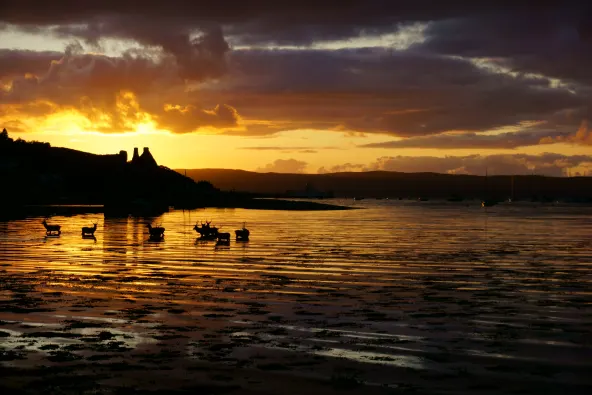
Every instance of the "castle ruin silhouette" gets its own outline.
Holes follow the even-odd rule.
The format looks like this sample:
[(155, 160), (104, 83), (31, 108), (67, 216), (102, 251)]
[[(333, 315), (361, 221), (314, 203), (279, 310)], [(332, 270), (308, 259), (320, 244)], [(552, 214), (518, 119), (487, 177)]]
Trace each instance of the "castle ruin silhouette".
[(146, 167), (158, 167), (157, 163), (154, 158), (150, 152), (148, 147), (144, 147), (141, 155), (138, 154), (138, 148), (135, 146), (133, 156), (131, 162), (132, 165)]

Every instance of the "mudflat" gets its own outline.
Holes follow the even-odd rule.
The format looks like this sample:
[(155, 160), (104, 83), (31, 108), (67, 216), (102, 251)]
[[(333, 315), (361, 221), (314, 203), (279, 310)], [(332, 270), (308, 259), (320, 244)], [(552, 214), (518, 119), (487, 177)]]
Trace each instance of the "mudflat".
[[(364, 210), (300, 212), (230, 209), (212, 209), (167, 213), (157, 218), (103, 218), (97, 214), (52, 217), (50, 222), (63, 225), (60, 237), (46, 237), (39, 218), (0, 222), (0, 391), (4, 394), (165, 394), (174, 393), (261, 394), (341, 393), (362, 394), (423, 393), (497, 394), (504, 393), (590, 393), (592, 298), (590, 291), (592, 256), (590, 207), (497, 207), (485, 209), (461, 205), (415, 204), (363, 201)], [(200, 242), (192, 228), (196, 221), (207, 219), (229, 233), (245, 224), (251, 231), (251, 241), (218, 248), (211, 242)], [(166, 227), (164, 241), (154, 242), (148, 240), (147, 221)], [(81, 239), (79, 228), (99, 219), (96, 239)]]

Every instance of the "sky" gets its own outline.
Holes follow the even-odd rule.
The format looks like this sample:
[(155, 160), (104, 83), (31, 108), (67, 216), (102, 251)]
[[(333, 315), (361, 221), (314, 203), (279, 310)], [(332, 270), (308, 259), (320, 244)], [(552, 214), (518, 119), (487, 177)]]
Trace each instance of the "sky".
[(60, 1), (0, 0), (0, 125), (14, 137), (103, 154), (148, 147), (160, 164), (176, 169), (225, 168), (270, 172), (322, 173), (344, 171), (392, 170), (409, 172), (424, 171), (458, 174), (538, 174), (557, 176), (592, 175), (592, 8), (582, 1), (480, 1), (376, 0), (328, 2), (310, 1), (132, 1)]

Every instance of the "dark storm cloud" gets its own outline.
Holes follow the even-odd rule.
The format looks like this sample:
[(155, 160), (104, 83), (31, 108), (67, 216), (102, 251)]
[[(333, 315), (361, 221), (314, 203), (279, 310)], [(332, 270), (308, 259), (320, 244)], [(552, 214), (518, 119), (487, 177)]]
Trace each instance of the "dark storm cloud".
[(448, 149), (510, 149), (547, 143), (562, 141), (568, 138), (569, 133), (553, 130), (551, 131), (534, 131), (502, 133), (493, 135), (487, 135), (475, 133), (446, 134), (418, 137), (414, 137), (395, 141), (391, 141), (361, 145), (361, 147), (372, 148), (425, 148)]
[(321, 51), (317, 50), (287, 51), (234, 51), (228, 61), (232, 72), (212, 88), (202, 91), (237, 108), (246, 118), (265, 119), (282, 123), (293, 129), (294, 124), (304, 127), (320, 126), (326, 129), (334, 129), (384, 133), (402, 137), (424, 136), (450, 131), (476, 132), (509, 125), (516, 125), (523, 121), (539, 121), (562, 111), (583, 106), (587, 98), (562, 88), (552, 88), (545, 79), (491, 73), (476, 66), (467, 60), (411, 51), (393, 51), (373, 49)]
[(101, 22), (96, 26), (91, 24), (82, 26), (65, 26), (52, 29), (50, 31), (61, 37), (75, 37), (84, 39), (92, 45), (98, 45), (101, 38), (114, 38), (133, 39), (142, 44), (161, 48), (164, 53), (173, 55), (179, 68), (179, 75), (183, 78), (194, 81), (221, 76), (226, 70), (224, 56), (230, 49), (220, 27), (216, 25), (201, 26), (199, 36), (193, 37), (191, 26), (184, 26), (164, 21), (156, 29), (152, 20), (143, 20), (130, 23), (120, 16), (109, 22)]
[[(200, 126), (235, 127), (241, 118), (247, 120), (247, 129), (226, 131), (235, 134), (264, 135), (292, 129), (323, 129), (383, 133), (408, 138), (407, 146), (425, 145), (496, 147), (518, 146), (535, 142), (535, 135), (475, 136), (482, 131), (528, 121), (545, 122), (544, 129), (573, 130), (592, 113), (588, 107), (592, 93), (587, 86), (592, 30), (583, 22), (588, 12), (579, 2), (542, 1), (535, 4), (525, 1), (392, 1), (380, 0), (331, 2), (293, 1), (265, 1), (216, 3), (201, 1), (103, 1), (99, 2), (61, 1), (0, 0), (0, 30), (25, 31), (77, 40), (100, 47), (102, 38), (129, 39), (143, 46), (116, 59), (71, 51), (41, 74), (35, 54), (5, 67), (13, 73), (14, 68), (35, 69), (34, 76), (16, 78), (9, 91), (0, 91), (0, 101), (23, 115), (34, 100), (45, 100), (61, 108), (75, 108), (93, 121), (105, 111), (112, 121), (104, 130), (128, 129), (129, 120), (141, 121), (144, 113), (150, 114), (158, 125), (179, 132), (189, 132)], [(229, 42), (256, 44), (273, 43), (303, 45), (324, 41), (391, 32), (415, 22), (427, 22), (426, 40), (405, 51), (391, 49), (268, 51), (231, 51)], [(513, 76), (476, 67), (468, 57), (484, 58), (517, 71), (530, 71), (567, 80), (570, 88), (551, 86), (547, 78), (536, 78), (523, 73)], [(432, 136), (452, 131), (465, 133), (454, 139), (447, 137), (414, 139), (419, 136)], [(543, 135), (544, 141), (563, 141), (563, 133)], [(579, 138), (570, 140), (575, 143), (588, 140)]]
[(583, 3), (562, 5), (544, 12), (529, 12), (525, 11), (508, 13), (499, 12), (477, 16), (435, 21), (429, 24), (424, 33), (426, 37), (425, 42), (415, 45), (416, 49), (424, 50), (428, 52), (469, 57), (489, 58), (494, 62), (518, 72), (525, 72), (541, 74), (575, 83), (592, 83), (592, 77), (588, 71), (592, 66), (592, 7)]
[(0, 79), (8, 77), (20, 76), (27, 73), (38, 74), (44, 74), (47, 70), (48, 66), (52, 60), (59, 60), (63, 55), (62, 53), (50, 51), (46, 51), (40, 52), (36, 51), (24, 50), (0, 49)]
[(49, 26), (58, 26), (57, 32), (65, 33), (93, 41), (100, 36), (116, 36), (136, 39), (141, 41), (160, 32), (171, 37), (190, 30), (213, 24), (222, 25), (236, 38), (237, 42), (256, 43), (308, 44), (317, 40), (343, 39), (362, 34), (373, 34), (394, 30), (396, 24), (409, 22), (439, 20), (447, 18), (470, 17), (486, 14), (502, 9), (513, 12), (527, 9), (530, 14), (554, 9), (566, 2), (554, 1), (541, 1), (536, 4), (526, 1), (488, 1), (480, 2), (465, 0), (442, 1), (430, 0), (403, 0), (395, 1), (377, 0), (328, 2), (287, 0), (281, 2), (269, 0), (249, 1), (230, 1), (219, 3), (198, 0), (190, 2), (178, 0), (160, 1), (118, 1), (110, 0), (91, 3), (69, 0), (52, 2), (25, 0), (1, 0), (0, 5), (0, 21), (34, 30)]

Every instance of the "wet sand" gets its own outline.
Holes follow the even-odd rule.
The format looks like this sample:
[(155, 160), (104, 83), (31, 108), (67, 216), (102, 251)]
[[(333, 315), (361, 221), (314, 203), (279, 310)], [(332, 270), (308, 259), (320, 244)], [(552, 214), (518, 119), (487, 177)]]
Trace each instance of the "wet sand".
[[(167, 213), (154, 220), (167, 228), (163, 242), (149, 242), (144, 218), (104, 219), (95, 214), (53, 218), (50, 222), (63, 224), (62, 236), (45, 238), (40, 217), (0, 223), (0, 392), (5, 393), (115, 394), (166, 393), (290, 394), (311, 393), (460, 393), (465, 394), (534, 393), (591, 393), (592, 262), (592, 209), (579, 207), (494, 207), (486, 211), (475, 206), (364, 202), (365, 210), (318, 212), (287, 212), (213, 209)], [(223, 232), (240, 228), (245, 220), (252, 233), (251, 241), (215, 249), (214, 243), (197, 241), (193, 223), (207, 219), (223, 226)], [(80, 238), (79, 229), (100, 217), (96, 240)]]

